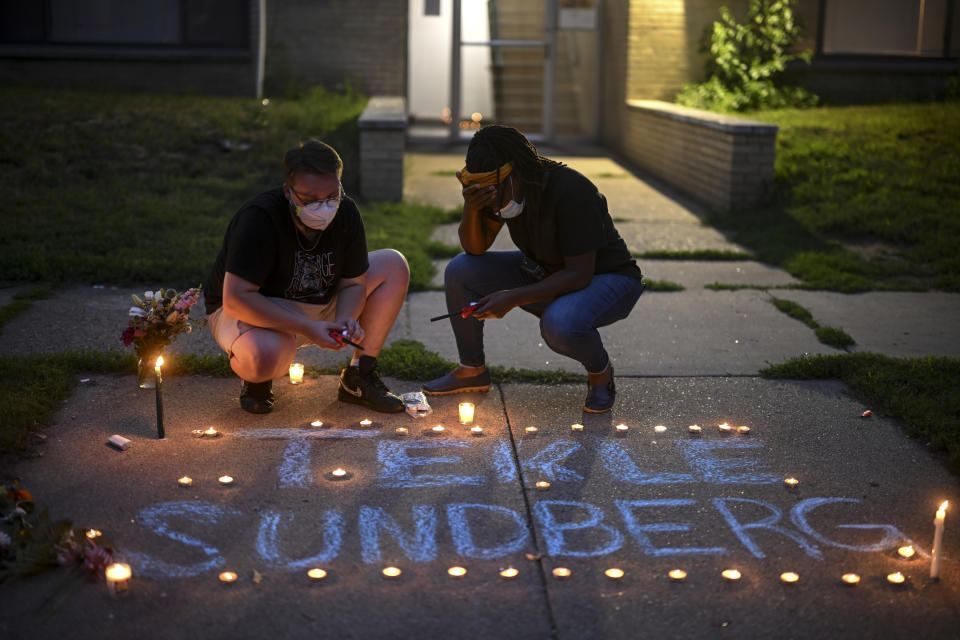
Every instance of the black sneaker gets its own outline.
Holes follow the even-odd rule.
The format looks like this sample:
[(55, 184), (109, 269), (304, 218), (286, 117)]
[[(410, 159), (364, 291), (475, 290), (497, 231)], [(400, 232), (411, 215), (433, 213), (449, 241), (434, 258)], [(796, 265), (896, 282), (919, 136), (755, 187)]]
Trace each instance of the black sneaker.
[(349, 366), (342, 370), (339, 380), (338, 399), (341, 401), (361, 405), (376, 411), (386, 413), (397, 413), (404, 410), (403, 400), (398, 396), (390, 392), (374, 370), (365, 376), (361, 375), (357, 367)]
[(276, 399), (272, 393), (272, 380), (260, 383), (242, 382), (241, 393), (239, 398), (241, 407), (246, 411), (257, 414), (265, 414), (270, 412), (276, 403)]

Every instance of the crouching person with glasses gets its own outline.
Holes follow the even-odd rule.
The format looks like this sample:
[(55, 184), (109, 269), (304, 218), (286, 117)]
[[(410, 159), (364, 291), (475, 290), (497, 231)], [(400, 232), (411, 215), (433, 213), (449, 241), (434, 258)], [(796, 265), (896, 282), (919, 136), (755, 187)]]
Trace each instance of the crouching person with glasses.
[(208, 324), (217, 343), (228, 354), (231, 368), (241, 379), (240, 406), (251, 413), (269, 413), (276, 404), (271, 381), (286, 374), (298, 348), (309, 345), (330, 350), (348, 349), (347, 340), (364, 348), (354, 350), (352, 362), (340, 374), (338, 399), (388, 413), (403, 411), (402, 399), (388, 390), (376, 373), (377, 357), (406, 297), (410, 272), (404, 256), (391, 248), (368, 253), (363, 222), (355, 202), (342, 191), (341, 180), (343, 164), (336, 150), (324, 143), (313, 139), (284, 154), (285, 183), (248, 200), (232, 218), (205, 287)]

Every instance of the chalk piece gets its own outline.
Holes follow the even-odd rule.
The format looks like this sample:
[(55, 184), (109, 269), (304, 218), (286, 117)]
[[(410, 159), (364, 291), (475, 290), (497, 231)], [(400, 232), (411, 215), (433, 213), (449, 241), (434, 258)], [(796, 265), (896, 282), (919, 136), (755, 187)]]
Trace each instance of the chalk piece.
[(111, 436), (108, 440), (106, 444), (120, 451), (124, 451), (128, 449), (131, 445), (131, 441), (117, 434)]

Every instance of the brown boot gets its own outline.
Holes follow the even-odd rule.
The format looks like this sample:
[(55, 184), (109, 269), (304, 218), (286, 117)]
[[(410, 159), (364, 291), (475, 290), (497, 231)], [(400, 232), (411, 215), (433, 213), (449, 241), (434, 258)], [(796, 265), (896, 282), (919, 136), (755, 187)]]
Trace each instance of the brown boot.
[(610, 411), (614, 403), (616, 392), (612, 365), (608, 364), (607, 368), (602, 372), (596, 374), (588, 373), (588, 394), (585, 401), (584, 410), (589, 413), (604, 413)]

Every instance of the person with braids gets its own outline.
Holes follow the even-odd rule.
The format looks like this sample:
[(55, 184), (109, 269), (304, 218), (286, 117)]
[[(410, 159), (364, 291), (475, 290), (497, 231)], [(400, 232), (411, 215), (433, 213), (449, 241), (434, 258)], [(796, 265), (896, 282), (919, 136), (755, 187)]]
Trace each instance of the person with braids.
[[(463, 251), (448, 264), (445, 273), (446, 302), (458, 348), (459, 365), (453, 372), (423, 385), (424, 394), (437, 395), (490, 390), (490, 377), (486, 367), (483, 342), (483, 320), (499, 319), (517, 306), (539, 317), (542, 339), (554, 351), (582, 363), (588, 375), (588, 390), (583, 409), (593, 414), (610, 411), (615, 401), (614, 371), (597, 329), (627, 317), (643, 292), (642, 273), (615, 228), (605, 198), (585, 176), (559, 162), (542, 157), (526, 137), (513, 127), (491, 125), (478, 130), (468, 145), (465, 168), (457, 174), (465, 201), (458, 233)], [(488, 250), (505, 224), (519, 251), (496, 252)], [(479, 305), (465, 318), (458, 312), (473, 302)]]

